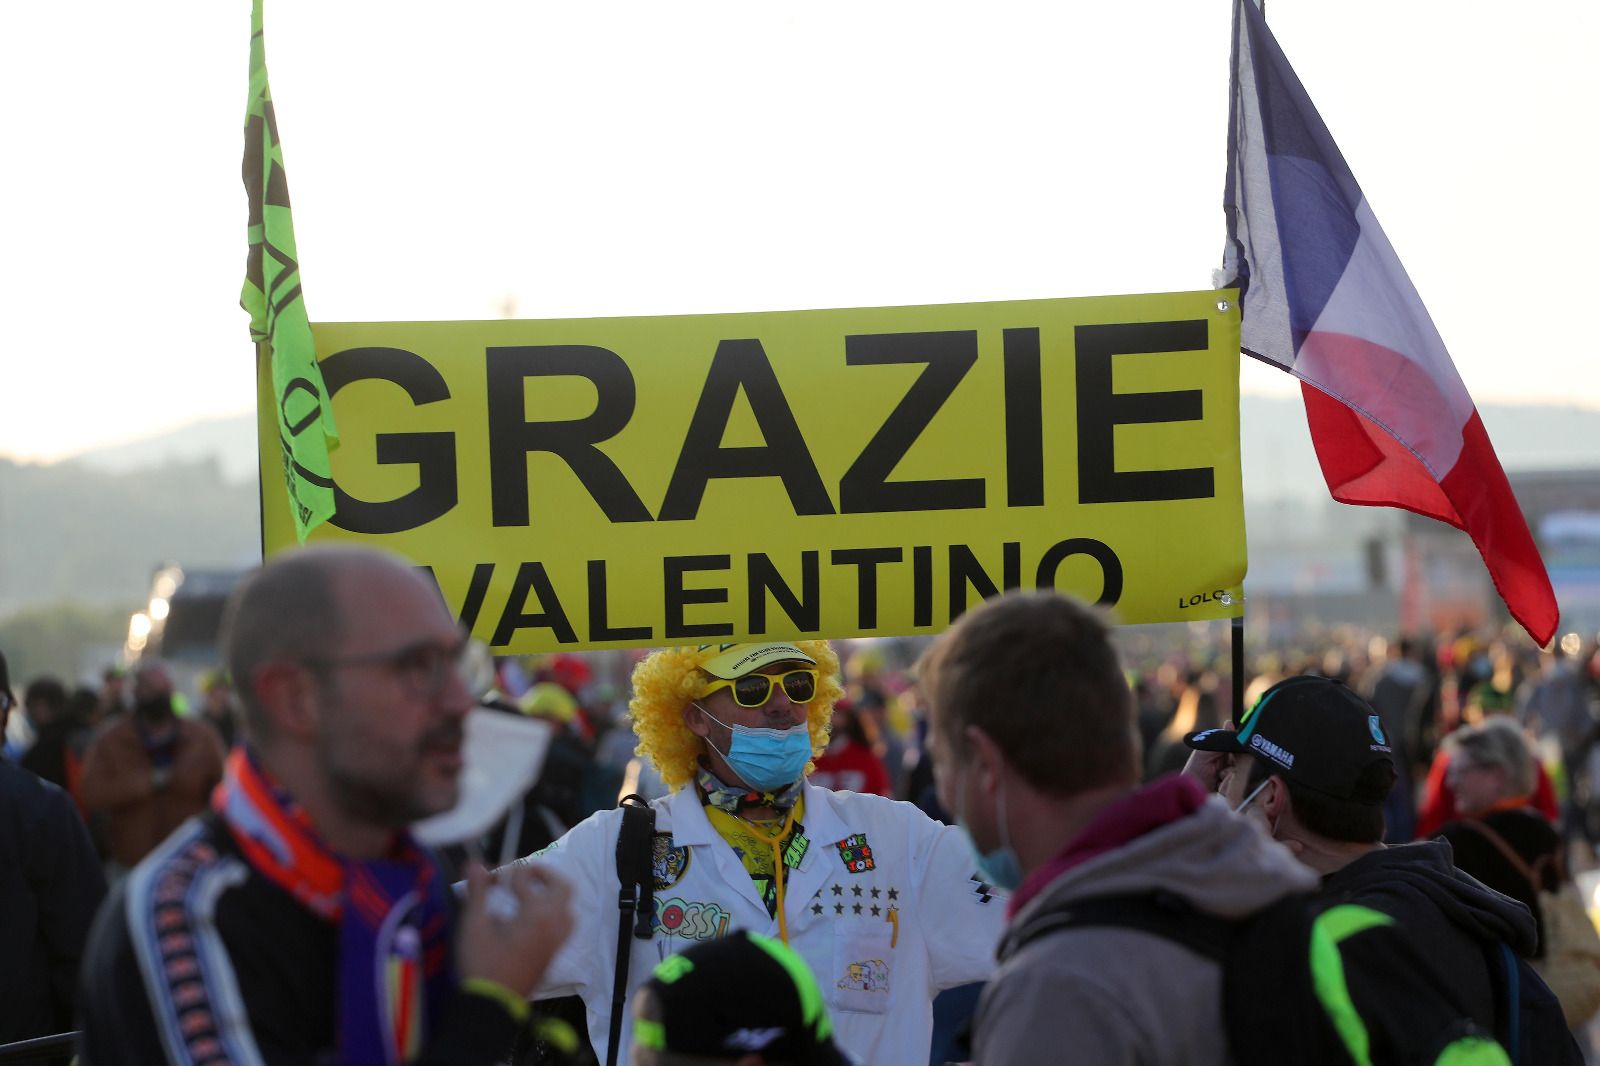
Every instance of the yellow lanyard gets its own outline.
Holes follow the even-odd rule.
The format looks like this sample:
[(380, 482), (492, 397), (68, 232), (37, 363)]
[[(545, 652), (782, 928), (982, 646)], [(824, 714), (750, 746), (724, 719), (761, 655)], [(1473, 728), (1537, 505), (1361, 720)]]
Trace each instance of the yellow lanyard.
[(713, 825), (726, 840), (729, 835), (728, 829), (718, 823), (724, 819), (736, 826), (737, 830), (770, 847), (773, 861), (772, 874), (775, 883), (776, 905), (776, 916), (782, 942), (788, 944), (785, 899), (786, 865), (783, 860), (782, 843), (788, 836), (796, 821), (800, 805), (796, 802), (774, 834), (758, 824), (714, 808), (706, 808)]

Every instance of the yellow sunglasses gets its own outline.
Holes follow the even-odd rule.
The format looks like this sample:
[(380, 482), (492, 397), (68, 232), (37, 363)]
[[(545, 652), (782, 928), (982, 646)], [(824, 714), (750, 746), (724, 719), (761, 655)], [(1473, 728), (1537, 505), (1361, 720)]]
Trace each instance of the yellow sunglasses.
[(705, 696), (724, 688), (731, 689), (736, 705), (747, 708), (757, 708), (766, 704), (771, 697), (774, 683), (781, 684), (785, 693), (793, 703), (802, 704), (810, 702), (815, 697), (819, 670), (802, 668), (787, 671), (779, 675), (752, 673), (733, 680), (718, 679), (705, 689)]

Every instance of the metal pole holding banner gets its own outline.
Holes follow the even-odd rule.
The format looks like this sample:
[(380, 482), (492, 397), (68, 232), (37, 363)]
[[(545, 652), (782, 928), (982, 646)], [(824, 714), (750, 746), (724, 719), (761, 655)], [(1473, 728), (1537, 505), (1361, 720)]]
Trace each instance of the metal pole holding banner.
[(1245, 664), (1244, 651), (1244, 619), (1242, 613), (1230, 620), (1232, 675), (1232, 722), (1236, 728), (1244, 715)]

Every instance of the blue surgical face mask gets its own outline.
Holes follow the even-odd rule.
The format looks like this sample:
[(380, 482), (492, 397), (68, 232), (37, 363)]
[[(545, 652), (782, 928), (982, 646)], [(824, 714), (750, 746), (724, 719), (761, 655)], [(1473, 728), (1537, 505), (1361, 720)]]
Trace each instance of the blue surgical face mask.
[(965, 767), (958, 793), (958, 809), (955, 814), (957, 824), (965, 834), (979, 875), (988, 883), (1009, 892), (1013, 891), (1022, 884), (1024, 877), (1019, 858), (1010, 844), (1006, 820), (1004, 781), (999, 782), (996, 803), (997, 826), (1000, 839), (1000, 846), (988, 852), (980, 851), (971, 833), (965, 814)]
[(740, 725), (727, 725), (716, 718), (699, 703), (693, 704), (712, 720), (732, 733), (728, 751), (718, 752), (746, 785), (761, 791), (774, 791), (791, 784), (800, 778), (812, 754), (812, 743), (807, 723), (803, 722), (788, 729), (757, 728)]

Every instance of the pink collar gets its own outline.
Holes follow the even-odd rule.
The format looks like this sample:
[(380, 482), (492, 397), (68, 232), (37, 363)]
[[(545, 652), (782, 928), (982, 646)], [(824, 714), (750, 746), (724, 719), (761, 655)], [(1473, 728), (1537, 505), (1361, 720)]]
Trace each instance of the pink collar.
[(1170, 774), (1128, 794), (1105, 808), (1052, 858), (1032, 873), (1010, 898), (1008, 917), (1013, 915), (1057, 878), (1079, 865), (1125, 845), (1149, 832), (1192, 814), (1204, 804), (1208, 794), (1192, 776)]

